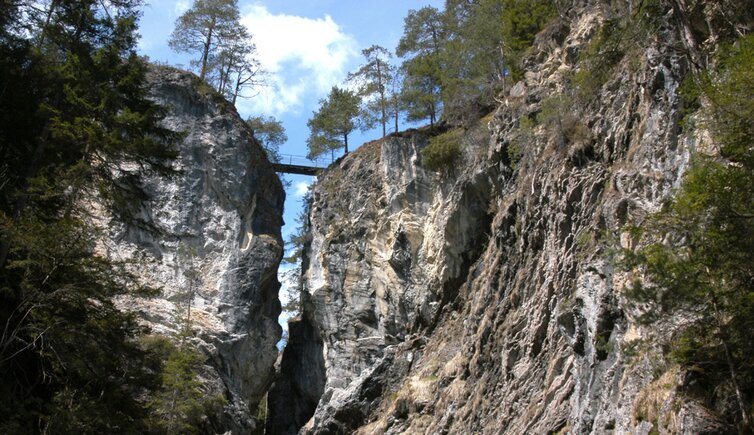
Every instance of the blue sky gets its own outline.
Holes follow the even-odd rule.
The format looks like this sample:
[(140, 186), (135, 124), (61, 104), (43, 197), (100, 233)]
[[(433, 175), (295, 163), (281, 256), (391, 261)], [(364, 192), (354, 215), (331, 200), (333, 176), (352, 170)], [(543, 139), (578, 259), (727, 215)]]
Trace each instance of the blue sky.
[[(281, 0), (254, 1), (238, 0), (243, 23), (249, 30), (257, 47), (258, 56), (263, 68), (269, 72), (268, 86), (251, 91), (257, 96), (237, 101), (237, 109), (243, 118), (253, 115), (273, 116), (282, 121), (290, 140), (280, 148), (283, 154), (306, 155), (306, 139), (309, 133), (306, 123), (318, 106), (318, 101), (326, 96), (333, 85), (341, 85), (348, 72), (355, 71), (362, 62), (361, 50), (377, 43), (393, 52), (403, 32), (403, 20), (410, 9), (417, 9), (429, 5), (442, 9), (444, 0)], [(138, 49), (153, 61), (187, 67), (192, 57), (172, 52), (167, 43), (177, 17), (192, 5), (192, 0), (153, 0), (144, 6), (140, 26), (141, 40)], [(301, 199), (313, 177), (285, 175), (290, 182), (285, 206), (283, 238), (295, 230), (295, 217), (299, 212)], [(351, 147), (379, 137), (381, 133), (376, 130), (362, 134), (356, 132), (348, 139)]]

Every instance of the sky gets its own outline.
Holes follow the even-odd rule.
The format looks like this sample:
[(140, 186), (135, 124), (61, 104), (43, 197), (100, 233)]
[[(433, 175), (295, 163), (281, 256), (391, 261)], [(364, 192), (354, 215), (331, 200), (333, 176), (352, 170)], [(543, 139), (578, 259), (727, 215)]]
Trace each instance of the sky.
[[(264, 1), (238, 0), (242, 23), (252, 35), (262, 68), (268, 72), (267, 85), (250, 91), (253, 97), (239, 99), (235, 105), (244, 119), (250, 116), (273, 116), (282, 122), (289, 140), (280, 147), (281, 154), (306, 156), (307, 121), (319, 107), (319, 100), (325, 97), (333, 85), (342, 85), (347, 74), (358, 69), (363, 62), (361, 50), (375, 44), (394, 52), (403, 31), (403, 21), (409, 10), (430, 5), (441, 9), (445, 0), (268, 0)], [(154, 61), (187, 68), (192, 57), (171, 51), (167, 44), (176, 19), (191, 6), (193, 0), (151, 0), (144, 6), (140, 26), (139, 52)], [(315, 177), (285, 175), (289, 185), (286, 191), (283, 234), (285, 240), (295, 229), (295, 219), (301, 209), (300, 201)], [(381, 137), (381, 129), (363, 133), (355, 132), (349, 139), (349, 147)]]

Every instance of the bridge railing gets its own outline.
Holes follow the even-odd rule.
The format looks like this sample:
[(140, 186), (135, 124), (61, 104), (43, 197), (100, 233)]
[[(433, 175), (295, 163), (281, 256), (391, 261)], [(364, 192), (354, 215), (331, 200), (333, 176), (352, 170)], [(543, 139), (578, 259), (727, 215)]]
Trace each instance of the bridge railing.
[(298, 166), (321, 168), (326, 168), (330, 163), (329, 159), (322, 157), (315, 159), (310, 159), (304, 156), (293, 155), (287, 154), (280, 154), (280, 159), (279, 164)]

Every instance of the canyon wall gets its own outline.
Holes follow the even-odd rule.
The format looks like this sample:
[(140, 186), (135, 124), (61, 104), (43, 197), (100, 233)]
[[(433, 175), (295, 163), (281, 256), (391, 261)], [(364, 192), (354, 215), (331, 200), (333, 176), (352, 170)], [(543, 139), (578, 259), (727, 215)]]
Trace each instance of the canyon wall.
[(164, 67), (153, 67), (149, 75), (150, 97), (168, 110), (163, 125), (185, 135), (178, 145), (179, 155), (173, 165), (179, 174), (171, 178), (150, 178), (144, 187), (150, 196), (137, 213), (137, 224), (113, 226), (106, 248), (113, 258), (136, 262), (135, 271), (142, 283), (161, 289), (160, 295), (152, 298), (130, 298), (119, 301), (123, 308), (136, 312), (143, 323), (155, 333), (175, 337), (190, 323), (188, 340), (206, 356), (200, 377), (208, 396), (220, 395), (228, 401), (220, 416), (211, 416), (212, 432), (249, 433), (255, 426), (253, 415), (272, 381), (280, 336), (277, 268), (282, 256), (281, 226), (284, 190), (265, 153), (249, 128), (232, 106), (192, 74)]
[[(690, 378), (670, 367), (651, 343), (662, 330), (641, 326), (623, 293), (635, 274), (615, 266), (618, 252), (637, 243), (625, 228), (659, 209), (679, 185), (693, 149), (705, 146), (702, 132), (683, 131), (680, 123), (684, 107), (678, 88), (690, 69), (678, 16), (666, 16), (658, 32), (620, 60), (593, 97), (583, 100), (569, 92), (578, 62), (611, 12), (605, 2), (575, 2), (574, 7), (540, 33), (525, 63), (525, 78), (510, 87), (494, 114), (460, 130), (462, 157), (439, 173), (424, 167), (421, 152), (438, 130), (415, 130), (367, 144), (335, 163), (314, 186), (310, 216), (312, 236), (304, 266), (303, 314), (293, 322), (278, 381), (270, 394), (269, 433), (633, 433), (721, 433), (731, 429), (707, 403), (681, 391)], [(638, 338), (648, 339), (649, 349), (630, 350)]]

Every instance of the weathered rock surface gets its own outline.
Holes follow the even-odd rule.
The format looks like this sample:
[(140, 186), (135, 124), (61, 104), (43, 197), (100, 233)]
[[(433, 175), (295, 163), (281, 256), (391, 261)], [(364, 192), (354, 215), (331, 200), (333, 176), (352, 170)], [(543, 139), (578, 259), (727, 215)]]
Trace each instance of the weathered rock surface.
[(153, 332), (174, 335), (186, 324), (190, 300), (191, 339), (208, 357), (203, 377), (212, 394), (220, 394), (228, 400), (224, 413), (213, 421), (215, 432), (249, 433), (255, 425), (252, 414), (271, 383), (281, 330), (277, 320), (279, 312), (277, 269), (282, 255), (281, 225), (284, 194), (281, 183), (252, 133), (231, 105), (204, 86), (192, 74), (156, 66), (150, 73), (150, 98), (169, 109), (164, 124), (172, 130), (185, 132), (174, 167), (181, 173), (173, 179), (153, 178), (145, 184), (152, 198), (142, 206), (139, 216), (144, 225), (114, 228), (108, 248), (113, 256), (124, 259), (136, 257), (141, 260), (137, 273), (144, 283), (162, 289), (161, 297), (121, 300), (121, 306), (137, 312)]
[[(598, 2), (579, 2), (566, 17), (538, 37), (524, 80), (514, 86), (492, 118), (464, 133), (462, 159), (443, 175), (429, 172), (422, 167), (420, 150), (427, 144), (427, 131), (416, 131), (365, 145), (326, 171), (314, 189), (311, 217), (312, 238), (305, 273), (304, 319), (291, 332), (291, 340), (282, 361), (286, 386), (272, 392), (270, 401), (286, 403), (295, 420), (271, 408), (278, 433), (295, 433), (307, 413), (313, 417), (299, 430), (303, 433), (622, 433), (713, 433), (730, 429), (699, 401), (679, 392), (683, 383), (677, 377), (655, 380), (664, 362), (653, 352), (628, 353), (632, 340), (664, 332), (639, 326), (622, 294), (632, 275), (615, 268), (615, 252), (636, 243), (622, 227), (657, 210), (678, 185), (697, 140), (681, 131), (679, 124), (683, 103), (677, 91), (690, 66), (677, 47), (683, 45), (672, 16), (653, 41), (620, 62), (594, 99), (579, 106), (572, 102), (561, 103), (558, 122), (541, 121), (525, 142), (519, 121), (524, 115), (534, 119), (546, 101), (562, 90), (574, 70), (576, 59), (607, 15)], [(315, 385), (325, 385), (315, 411), (310, 404)], [(305, 337), (321, 340), (321, 355), (314, 351), (318, 345)], [(524, 143), (520, 157), (511, 150)]]

